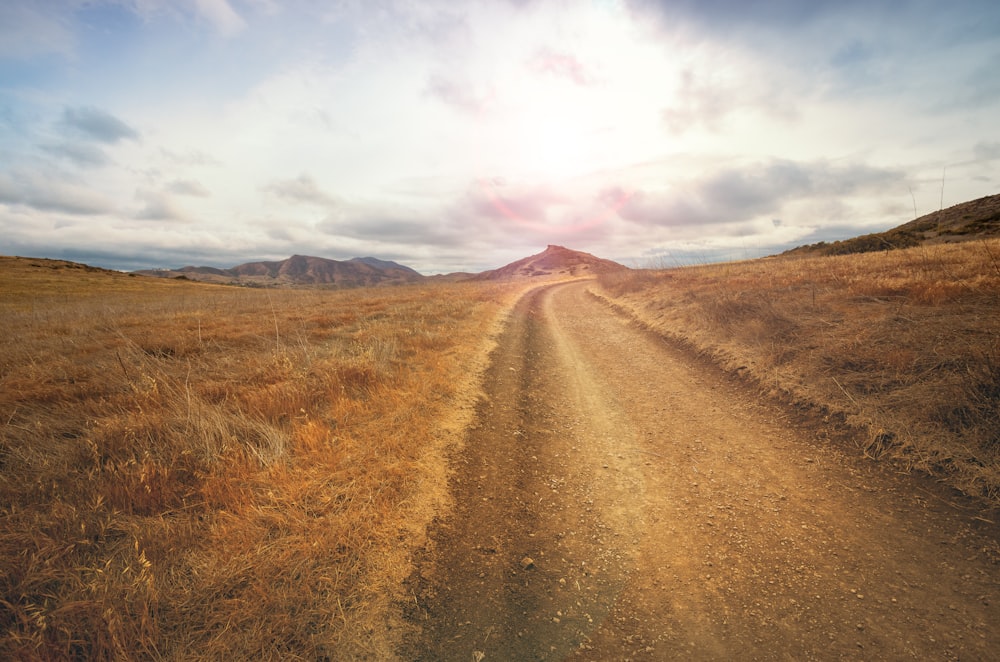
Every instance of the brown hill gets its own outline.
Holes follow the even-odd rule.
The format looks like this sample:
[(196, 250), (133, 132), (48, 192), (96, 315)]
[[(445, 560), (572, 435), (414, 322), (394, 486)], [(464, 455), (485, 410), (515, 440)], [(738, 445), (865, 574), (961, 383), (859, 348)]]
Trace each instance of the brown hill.
[(554, 245), (550, 245), (541, 253), (524, 258), (497, 269), (483, 272), (473, 277), (473, 280), (503, 280), (515, 278), (557, 276), (576, 276), (595, 275), (628, 269), (627, 267), (612, 261), (596, 257), (590, 254)]
[(340, 261), (317, 257), (294, 255), (286, 260), (252, 262), (225, 269), (189, 266), (174, 270), (149, 270), (136, 273), (161, 277), (183, 277), (191, 280), (252, 286), (321, 286), (354, 287), (409, 283), (424, 280), (424, 276), (412, 269), (394, 262), (369, 257)]
[(784, 254), (804, 254), (835, 255), (897, 249), (921, 245), (959, 242), (1000, 236), (1000, 195), (993, 195), (962, 203), (926, 215), (887, 231), (864, 235), (841, 241), (816, 243), (789, 250)]

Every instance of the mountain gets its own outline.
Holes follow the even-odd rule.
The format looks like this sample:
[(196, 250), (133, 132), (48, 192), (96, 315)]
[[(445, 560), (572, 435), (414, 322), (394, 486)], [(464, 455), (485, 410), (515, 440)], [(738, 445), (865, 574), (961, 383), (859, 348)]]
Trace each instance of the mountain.
[(372, 257), (359, 257), (352, 258), (347, 262), (355, 262), (364, 264), (388, 272), (394, 272), (398, 270), (401, 274), (406, 273), (415, 276), (422, 276), (417, 271), (393, 261), (387, 261)]
[(317, 257), (294, 255), (284, 260), (252, 262), (225, 269), (189, 266), (174, 270), (146, 270), (135, 273), (161, 277), (182, 277), (192, 280), (250, 286), (328, 286), (342, 288), (410, 283), (420, 281), (426, 278), (412, 269), (394, 262), (368, 257), (340, 261)]
[(593, 275), (627, 269), (627, 267), (612, 261), (596, 257), (590, 254), (555, 245), (549, 245), (543, 252), (514, 262), (497, 269), (483, 272), (473, 277), (472, 280), (502, 280), (516, 278), (556, 276), (578, 276)]
[(828, 243), (821, 242), (795, 248), (783, 253), (796, 255), (809, 254), (832, 255), (897, 249), (927, 244), (958, 242), (1000, 236), (1000, 195), (993, 195), (962, 203), (922, 216), (897, 227), (883, 232), (864, 235), (845, 240)]
[(500, 268), (476, 274), (458, 273), (427, 277), (408, 267), (395, 262), (371, 257), (361, 257), (340, 261), (317, 257), (294, 255), (284, 260), (251, 262), (226, 269), (204, 266), (188, 266), (177, 269), (138, 270), (137, 274), (167, 278), (184, 278), (198, 281), (255, 287), (329, 287), (342, 288), (400, 284), (430, 281), (437, 282), (455, 282), (465, 280), (493, 280), (532, 277), (567, 277), (593, 275), (628, 268), (620, 264), (560, 246), (551, 245), (541, 253), (517, 261)]

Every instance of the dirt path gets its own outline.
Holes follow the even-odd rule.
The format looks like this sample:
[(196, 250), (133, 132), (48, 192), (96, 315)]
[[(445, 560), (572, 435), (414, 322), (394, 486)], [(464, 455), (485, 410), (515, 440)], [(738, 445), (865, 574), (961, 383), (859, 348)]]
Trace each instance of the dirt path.
[(911, 477), (891, 475), (886, 466), (857, 461), (788, 422), (783, 415), (629, 323), (587, 292), (587, 281), (536, 289), (519, 302), (487, 374), (488, 395), (462, 453), (455, 460), (455, 510), (438, 523), (410, 581), (413, 600), (406, 616), (422, 633), (404, 646), (400, 657), (413, 660), (922, 659), (986, 660), (1000, 657), (1000, 571), (996, 529), (922, 491)]

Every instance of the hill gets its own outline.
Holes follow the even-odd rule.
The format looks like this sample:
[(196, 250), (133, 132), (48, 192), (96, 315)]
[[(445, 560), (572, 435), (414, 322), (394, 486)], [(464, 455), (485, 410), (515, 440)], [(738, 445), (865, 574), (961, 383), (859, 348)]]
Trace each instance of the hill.
[(816, 254), (787, 259), (753, 260), (661, 270), (634, 270), (600, 278), (600, 284), (615, 304), (672, 341), (711, 361), (786, 404), (833, 436), (840, 428), (865, 456), (894, 458), (905, 471), (916, 467), (965, 493), (1000, 507), (1000, 317), (996, 314), (1000, 293), (1000, 237), (976, 241), (948, 242), (897, 250), (831, 256)]
[(869, 234), (831, 243), (823, 242), (802, 246), (786, 251), (783, 255), (837, 255), (897, 249), (924, 245), (959, 242), (1000, 236), (1000, 195), (994, 195), (959, 204), (928, 214), (884, 232)]
[(371, 257), (357, 258), (341, 261), (318, 257), (294, 255), (284, 260), (252, 262), (225, 269), (189, 266), (174, 270), (148, 270), (136, 272), (145, 275), (170, 278), (186, 278), (190, 280), (251, 286), (333, 286), (341, 288), (401, 284), (422, 281), (425, 277), (413, 269), (400, 264)]
[(595, 275), (628, 269), (624, 265), (608, 260), (596, 257), (590, 254), (555, 245), (549, 245), (543, 252), (519, 260), (497, 269), (483, 272), (473, 277), (472, 280), (504, 280), (518, 278), (554, 276), (581, 276), (590, 274)]

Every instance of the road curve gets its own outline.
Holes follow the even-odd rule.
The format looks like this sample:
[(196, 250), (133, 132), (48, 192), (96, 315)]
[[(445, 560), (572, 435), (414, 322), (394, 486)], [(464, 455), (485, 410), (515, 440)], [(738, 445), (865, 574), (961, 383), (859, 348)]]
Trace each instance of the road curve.
[(866, 463), (818, 438), (822, 433), (797, 428), (777, 409), (619, 316), (578, 281), (534, 289), (519, 302), (493, 356), (475, 426), (453, 461), (454, 510), (438, 519), (408, 583), (412, 598), (405, 615), (418, 633), (403, 645), (399, 656), (407, 660), (924, 659), (996, 659), (1000, 646), (1000, 559), (997, 529), (921, 488), (912, 477), (892, 475), (885, 466)]

